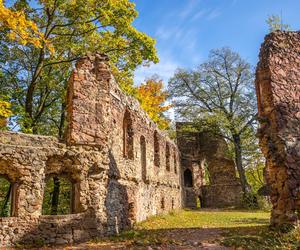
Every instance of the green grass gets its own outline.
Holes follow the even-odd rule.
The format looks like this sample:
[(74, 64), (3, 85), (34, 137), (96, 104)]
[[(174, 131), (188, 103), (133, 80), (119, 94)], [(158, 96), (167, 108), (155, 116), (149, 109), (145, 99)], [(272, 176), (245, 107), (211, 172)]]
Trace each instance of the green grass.
[(136, 226), (137, 229), (156, 230), (160, 229), (181, 228), (193, 228), (197, 227), (204, 228), (219, 228), (246, 227), (266, 225), (269, 223), (270, 214), (268, 212), (256, 211), (252, 211), (222, 210), (180, 210), (182, 211), (175, 212), (165, 215), (151, 217), (147, 221), (140, 223)]
[(221, 243), (226, 246), (238, 248), (239, 247), (246, 250), (276, 250), (274, 249), (283, 250), (300, 250), (300, 229), (295, 229), (288, 233), (283, 233), (276, 231), (271, 230), (267, 227), (255, 227), (250, 229), (248, 228), (242, 228), (230, 230), (224, 232), (224, 238)]
[(172, 212), (168, 214), (158, 216), (154, 216), (143, 222), (137, 224), (133, 230), (123, 232), (118, 236), (112, 237), (106, 240), (112, 242), (125, 242), (131, 246), (137, 246), (143, 249), (147, 246), (159, 245), (163, 247), (171, 244), (175, 250), (177, 245), (183, 244), (176, 237), (170, 238), (165, 232), (182, 232), (191, 229), (200, 229), (199, 234), (203, 233), (202, 229), (208, 230), (217, 228), (221, 233), (221, 238), (218, 234), (215, 241), (224, 246), (233, 247), (233, 249), (258, 250), (300, 250), (300, 229), (296, 229), (288, 233), (281, 233), (277, 231), (273, 231), (269, 229), (269, 223), (270, 213), (265, 211), (233, 210), (179, 210), (181, 211)]

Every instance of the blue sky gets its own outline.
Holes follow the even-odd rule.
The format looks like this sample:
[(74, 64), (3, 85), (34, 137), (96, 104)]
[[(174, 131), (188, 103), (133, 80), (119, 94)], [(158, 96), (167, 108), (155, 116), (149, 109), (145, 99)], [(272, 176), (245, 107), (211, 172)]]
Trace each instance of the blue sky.
[(299, 30), (300, 24), (300, 0), (133, 0), (136, 4), (136, 8), (139, 12), (139, 16), (134, 23), (135, 27), (151, 36), (157, 40), (157, 48), (160, 59), (160, 63), (147, 67), (141, 67), (136, 70), (135, 83), (138, 84), (146, 78), (154, 74), (158, 74), (165, 82), (170, 78), (178, 67), (189, 68), (195, 67), (206, 59), (210, 50), (216, 48), (227, 46), (238, 52), (242, 57), (255, 66), (257, 62), (260, 45), (263, 41), (264, 37), (268, 32), (268, 27), (265, 21), (269, 15), (282, 13), (284, 23), (288, 23), (294, 30)]

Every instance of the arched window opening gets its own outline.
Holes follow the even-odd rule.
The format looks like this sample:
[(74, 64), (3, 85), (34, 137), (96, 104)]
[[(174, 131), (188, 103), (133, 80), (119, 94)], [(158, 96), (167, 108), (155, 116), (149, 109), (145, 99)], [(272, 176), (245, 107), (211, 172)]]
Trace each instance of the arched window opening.
[(132, 122), (130, 114), (128, 110), (125, 111), (123, 122), (123, 154), (124, 158), (130, 159), (134, 159), (133, 144), (133, 131)]
[(159, 143), (158, 134), (156, 130), (154, 133), (154, 165), (158, 167), (160, 166), (160, 150)]
[(166, 170), (169, 171), (170, 171), (170, 147), (168, 141), (166, 144)]
[(14, 201), (15, 197), (16, 185), (10, 182), (6, 177), (2, 176), (0, 176), (0, 217), (7, 217), (14, 216)]
[(43, 201), (42, 212), (43, 215), (59, 215), (70, 214), (75, 212), (75, 201), (74, 203), (75, 194), (74, 196), (76, 185), (67, 178), (63, 176), (57, 175), (52, 175), (46, 178)]
[(184, 186), (187, 187), (193, 187), (193, 180), (192, 173), (190, 169), (186, 169), (184, 172)]
[(147, 176), (147, 172), (146, 155), (146, 141), (144, 136), (141, 136), (140, 138), (140, 142), (141, 158), (141, 163), (142, 175), (142, 179), (145, 183)]
[(211, 183), (211, 179), (209, 171), (208, 164), (207, 162), (204, 162), (203, 166), (204, 168), (204, 177), (203, 175), (204, 182), (203, 180), (204, 184), (205, 185), (210, 185)]
[(174, 173), (177, 174), (177, 162), (176, 153), (174, 153)]

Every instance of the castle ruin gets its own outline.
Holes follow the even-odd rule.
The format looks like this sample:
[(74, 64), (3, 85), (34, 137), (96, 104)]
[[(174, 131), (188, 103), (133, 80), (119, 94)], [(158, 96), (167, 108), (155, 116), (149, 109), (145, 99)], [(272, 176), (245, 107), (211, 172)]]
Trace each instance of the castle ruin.
[[(235, 172), (234, 163), (226, 154), (227, 146), (223, 139), (214, 137), (204, 132), (182, 132), (180, 128), (186, 124), (177, 123), (177, 143), (173, 142), (165, 133), (161, 132), (140, 107), (138, 101), (122, 92), (111, 73), (106, 56), (98, 54), (86, 56), (78, 61), (69, 81), (67, 104), (68, 125), (64, 142), (53, 137), (9, 132), (0, 132), (0, 176), (5, 178), (10, 184), (9, 200), (10, 208), (9, 217), (0, 217), (0, 246), (10, 246), (20, 242), (34, 242), (38, 240), (52, 244), (67, 244), (118, 233), (122, 230), (130, 227), (135, 223), (146, 219), (150, 216), (184, 207), (195, 207), (198, 198), (202, 207), (221, 207), (240, 206), (242, 190)], [(260, 52), (260, 61), (257, 68), (256, 86), (261, 127), (259, 132), (260, 144), (267, 161), (267, 179), (272, 191), (271, 196), (273, 207), (271, 224), (275, 226), (285, 224), (296, 224), (299, 219), (300, 201), (300, 85), (298, 81), (300, 77), (300, 32), (274, 32), (267, 36)], [(50, 178), (59, 176), (66, 178), (70, 184), (70, 209), (68, 214), (60, 215), (43, 214), (43, 204), (46, 182)]]
[(261, 148), (266, 159), (267, 180), (271, 190), (271, 199), (273, 206), (271, 218), (271, 225), (276, 226), (296, 224), (300, 216), (300, 109), (300, 32), (275, 31), (266, 36), (265, 40), (261, 48), (256, 75), (256, 88), (258, 100), (258, 107), (260, 124), (259, 135)]
[[(181, 155), (181, 166), (183, 174), (183, 187), (184, 203), (185, 207), (195, 208), (198, 204), (201, 208), (213, 208), (236, 207), (240, 207), (243, 193), (240, 181), (236, 176), (235, 163), (228, 155), (228, 147), (224, 139), (213, 135), (207, 132), (199, 132), (191, 123), (176, 123), (177, 138), (177, 142)], [(191, 127), (191, 131), (185, 129), (186, 126)]]
[[(10, 132), (0, 132), (0, 174), (10, 182), (11, 189), (9, 199), (11, 210), (8, 217), (0, 217), (0, 246), (9, 246), (19, 242), (33, 242), (40, 241), (53, 244), (66, 244), (117, 233), (150, 216), (182, 207), (181, 182), (179, 167), (179, 152), (176, 144), (163, 133), (157, 127), (140, 107), (138, 101), (122, 92), (113, 78), (105, 56), (97, 54), (86, 57), (78, 61), (70, 79), (68, 94), (68, 125), (66, 142), (60, 142), (55, 138), (51, 137)], [(42, 213), (45, 183), (51, 176), (63, 176), (71, 182), (71, 207), (68, 214), (60, 215), (46, 215)]]

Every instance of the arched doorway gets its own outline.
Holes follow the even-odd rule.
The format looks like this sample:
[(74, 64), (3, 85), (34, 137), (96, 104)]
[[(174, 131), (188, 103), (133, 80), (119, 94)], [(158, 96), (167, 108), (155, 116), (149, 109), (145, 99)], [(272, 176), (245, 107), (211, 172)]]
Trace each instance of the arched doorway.
[(184, 172), (184, 186), (187, 187), (193, 187), (193, 180), (192, 171), (190, 169), (186, 169)]

